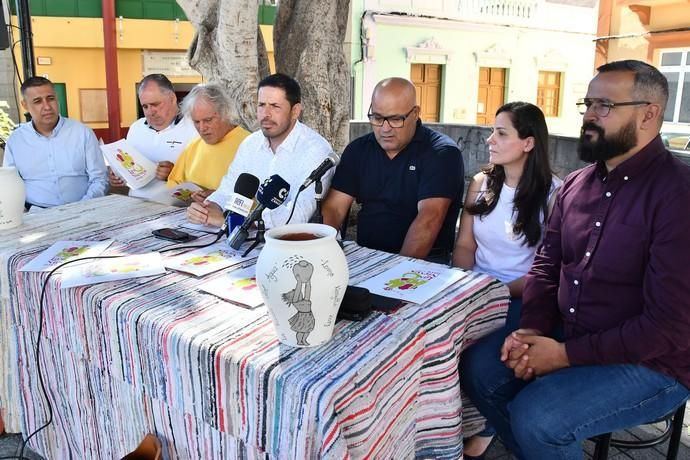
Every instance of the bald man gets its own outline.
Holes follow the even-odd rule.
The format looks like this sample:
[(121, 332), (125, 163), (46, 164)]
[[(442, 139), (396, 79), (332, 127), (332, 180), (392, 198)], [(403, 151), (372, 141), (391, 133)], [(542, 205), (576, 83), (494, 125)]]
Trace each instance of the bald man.
[(460, 151), (451, 138), (421, 125), (414, 84), (402, 78), (389, 78), (378, 83), (374, 90), (368, 116), (373, 132), (355, 140), (347, 146), (334, 176), (329, 193), (323, 205), (324, 223), (339, 229), (354, 199), (361, 204), (357, 227), (357, 241), (361, 246), (447, 264), (453, 246), (456, 223), (458, 217), (464, 183), (463, 164)]

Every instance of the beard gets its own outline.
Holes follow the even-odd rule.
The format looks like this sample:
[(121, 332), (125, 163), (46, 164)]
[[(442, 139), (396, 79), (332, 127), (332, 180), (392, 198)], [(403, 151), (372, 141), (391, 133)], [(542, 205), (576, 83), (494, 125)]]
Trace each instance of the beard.
[[(637, 144), (638, 139), (635, 120), (630, 120), (630, 122), (619, 129), (619, 131), (607, 138), (605, 132), (602, 128), (591, 122), (585, 122), (581, 129), (581, 133), (578, 145), (578, 152), (579, 158), (583, 161), (591, 163), (599, 161), (605, 161), (624, 154), (631, 150)], [(597, 135), (596, 141), (592, 141), (590, 136), (585, 135), (586, 130), (596, 131)]]

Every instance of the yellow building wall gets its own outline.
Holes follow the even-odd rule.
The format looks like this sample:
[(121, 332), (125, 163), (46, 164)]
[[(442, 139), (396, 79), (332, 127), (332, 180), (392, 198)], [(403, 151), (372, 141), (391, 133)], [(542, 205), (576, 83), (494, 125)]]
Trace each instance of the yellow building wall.
[[(36, 72), (56, 83), (66, 83), (68, 117), (82, 121), (80, 89), (105, 89), (106, 83), (102, 20), (97, 18), (32, 17), (32, 25), (35, 57), (50, 58), (50, 65), (37, 64)], [(136, 107), (136, 84), (144, 77), (143, 50), (185, 52), (193, 39), (194, 30), (190, 22), (129, 19), (116, 19), (118, 78), (120, 92), (121, 126), (128, 126), (137, 119)], [(272, 26), (261, 25), (261, 29), (269, 56), (272, 72), (275, 67), (273, 56)], [(173, 83), (202, 83), (202, 76), (181, 76), (167, 75)], [(107, 128), (107, 123), (86, 123), (93, 128)], [(15, 47), (15, 54), (21, 72), (21, 57), (19, 47)], [(16, 25), (17, 19), (12, 17)]]

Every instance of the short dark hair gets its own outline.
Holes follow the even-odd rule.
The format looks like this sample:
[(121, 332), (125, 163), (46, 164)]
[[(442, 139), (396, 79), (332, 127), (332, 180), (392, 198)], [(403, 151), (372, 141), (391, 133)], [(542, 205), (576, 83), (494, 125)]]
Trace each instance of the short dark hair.
[(170, 92), (174, 93), (174, 88), (172, 82), (163, 74), (157, 73), (153, 73), (145, 76), (140, 83), (137, 91), (139, 96), (145, 87), (150, 83), (155, 83), (159, 88), (163, 92)]
[(263, 78), (258, 85), (258, 89), (265, 87), (273, 87), (283, 89), (291, 107), (301, 102), (301, 89), (297, 81), (287, 75), (280, 73), (276, 73)]
[(669, 91), (668, 82), (665, 76), (655, 67), (643, 61), (629, 59), (611, 62), (603, 65), (597, 68), (598, 73), (612, 72), (616, 71), (621, 72), (634, 72), (634, 92), (633, 97), (637, 100), (645, 100), (660, 103), (662, 115), (669, 99)]
[(34, 76), (25, 80), (21, 85), (20, 90), (23, 98), (25, 97), (27, 88), (29, 88), (42, 86), (47, 85), (54, 87), (53, 83), (48, 79), (44, 77), (40, 76)]

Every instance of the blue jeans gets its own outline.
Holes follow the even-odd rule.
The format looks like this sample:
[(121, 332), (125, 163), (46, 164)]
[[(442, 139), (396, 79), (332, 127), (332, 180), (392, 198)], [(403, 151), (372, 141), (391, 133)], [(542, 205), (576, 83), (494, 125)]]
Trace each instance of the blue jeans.
[(482, 339), (463, 353), (460, 365), (461, 388), (496, 430), (504, 445), (520, 459), (538, 460), (579, 459), (583, 457), (582, 442), (590, 437), (643, 424), (670, 413), (690, 396), (690, 390), (673, 378), (642, 366), (629, 364), (573, 367), (562, 369), (528, 382), (516, 379), (512, 371), (499, 360), (500, 348), (506, 336), (506, 329), (501, 329)]
[[(508, 310), (505, 324), (502, 330), (505, 337), (511, 332), (519, 328), (519, 324), (522, 305), (522, 299), (518, 297), (511, 297)], [(487, 423), (482, 431), (476, 434), (479, 436), (488, 437), (496, 435), (496, 430), (492, 427), (490, 423)]]

